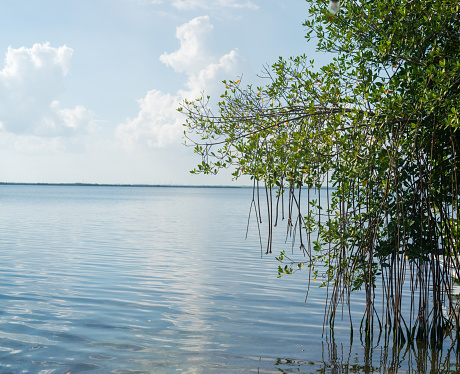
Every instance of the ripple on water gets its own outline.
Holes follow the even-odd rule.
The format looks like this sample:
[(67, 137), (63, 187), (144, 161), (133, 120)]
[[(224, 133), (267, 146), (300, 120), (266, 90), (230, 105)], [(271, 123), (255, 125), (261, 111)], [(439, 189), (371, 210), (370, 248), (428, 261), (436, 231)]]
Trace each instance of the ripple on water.
[[(251, 191), (242, 189), (130, 188), (100, 187), (0, 186), (1, 213), (0, 218), (0, 373), (161, 373), (182, 372), (191, 373), (278, 372), (278, 368), (301, 369), (311, 364), (303, 364), (322, 356), (320, 345), (323, 306), (320, 295), (311, 290), (311, 303), (304, 305), (305, 277), (296, 275), (287, 280), (276, 278), (276, 263), (270, 255), (261, 257), (256, 225), (251, 226), (248, 240), (244, 240)], [(284, 241), (285, 231), (275, 238), (275, 247)], [(292, 362), (277, 361), (279, 357), (293, 357)]]

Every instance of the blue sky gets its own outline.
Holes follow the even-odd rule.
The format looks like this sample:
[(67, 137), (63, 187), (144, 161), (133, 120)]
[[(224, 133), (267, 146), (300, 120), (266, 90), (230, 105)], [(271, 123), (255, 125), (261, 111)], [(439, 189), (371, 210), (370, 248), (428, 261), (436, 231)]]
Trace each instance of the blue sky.
[(220, 82), (224, 79), (235, 79), (243, 74), (243, 83), (259, 83), (256, 76), (264, 65), (274, 63), (279, 56), (288, 57), (305, 53), (314, 57), (315, 44), (306, 42), (302, 23), (307, 16), (307, 4), (302, 0), (18, 0), (1, 0), (0, 5), (0, 53), (3, 57), (0, 72), (0, 181), (8, 182), (125, 183), (217, 185), (232, 183), (229, 173), (218, 176), (193, 176), (187, 172), (199, 162), (192, 150), (181, 145), (183, 116), (175, 111), (182, 98), (195, 98), (202, 91), (216, 98), (223, 87)]

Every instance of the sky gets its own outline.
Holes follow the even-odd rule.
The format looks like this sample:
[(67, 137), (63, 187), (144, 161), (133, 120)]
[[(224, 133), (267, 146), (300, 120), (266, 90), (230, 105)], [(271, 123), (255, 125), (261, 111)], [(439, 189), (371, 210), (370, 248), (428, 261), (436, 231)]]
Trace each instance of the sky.
[(285, 58), (302, 54), (315, 57), (315, 44), (306, 42), (303, 23), (308, 13), (307, 3), (302, 0), (1, 0), (0, 7), (0, 83), (0, 182), (210, 185), (250, 184), (248, 178), (233, 182), (229, 171), (216, 176), (191, 175), (189, 171), (201, 161), (192, 149), (183, 145), (183, 126), (186, 117), (176, 110), (183, 98), (194, 99), (203, 93), (217, 99), (224, 88), (221, 80), (242, 78), (242, 83), (262, 84), (257, 76), (266, 64), (271, 65), (281, 56)]

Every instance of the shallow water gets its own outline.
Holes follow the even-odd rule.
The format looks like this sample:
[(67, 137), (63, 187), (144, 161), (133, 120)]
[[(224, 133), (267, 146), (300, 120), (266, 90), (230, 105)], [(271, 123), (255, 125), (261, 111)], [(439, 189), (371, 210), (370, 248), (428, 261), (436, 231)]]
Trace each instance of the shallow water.
[[(305, 304), (306, 273), (277, 279), (277, 264), (273, 255), (261, 257), (257, 227), (252, 219), (247, 240), (245, 234), (252, 191), (248, 189), (214, 188), (166, 188), (63, 186), (2, 186), (0, 191), (0, 373), (228, 373), (331, 372), (371, 370), (388, 369), (381, 364), (382, 353), (377, 345), (372, 352), (358, 343), (350, 346), (348, 328), (337, 329), (335, 342), (322, 336), (325, 290), (310, 288), (309, 300)], [(283, 249), (284, 235), (281, 231), (275, 238), (275, 252)], [(411, 370), (405, 358), (399, 365), (400, 371)], [(449, 358), (445, 370), (454, 370), (455, 366)], [(437, 360), (425, 352), (422, 357), (430, 362)]]

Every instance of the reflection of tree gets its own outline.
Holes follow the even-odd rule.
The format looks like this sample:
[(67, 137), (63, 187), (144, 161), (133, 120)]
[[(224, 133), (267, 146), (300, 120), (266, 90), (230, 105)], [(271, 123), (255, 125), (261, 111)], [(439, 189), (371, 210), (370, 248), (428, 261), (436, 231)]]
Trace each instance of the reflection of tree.
[[(403, 346), (392, 343), (388, 338), (378, 342), (374, 345), (368, 342), (359, 346), (362, 350), (361, 355), (357, 355), (351, 341), (349, 346), (337, 343), (332, 331), (328, 336), (323, 346), (323, 367), (315, 372), (320, 373), (329, 373), (333, 374), (350, 373), (396, 373), (401, 370), (405, 373), (428, 373), (451, 374), (460, 372), (460, 357), (454, 339), (448, 338), (445, 344), (451, 344), (445, 349), (440, 349), (435, 345), (428, 345), (420, 341), (409, 342)], [(310, 373), (306, 368), (302, 368), (297, 372)]]
[(448, 374), (460, 373), (460, 355), (453, 337), (448, 337), (444, 343), (444, 350), (434, 345), (427, 345), (420, 341), (409, 342), (404, 345), (392, 344), (391, 340), (382, 337), (381, 341), (364, 343), (366, 339), (357, 344), (352, 341), (345, 343), (336, 341), (334, 334), (331, 330), (323, 343), (323, 354), (320, 361), (316, 358), (315, 362), (307, 359), (285, 359), (279, 358), (274, 362), (275, 370), (269, 372), (289, 373), (334, 374), (363, 373), (396, 373), (400, 372), (412, 374), (425, 373)]

